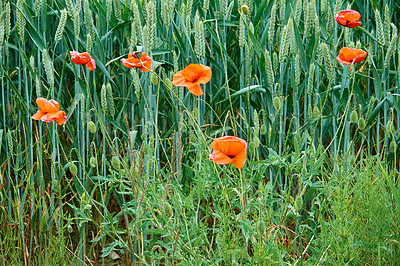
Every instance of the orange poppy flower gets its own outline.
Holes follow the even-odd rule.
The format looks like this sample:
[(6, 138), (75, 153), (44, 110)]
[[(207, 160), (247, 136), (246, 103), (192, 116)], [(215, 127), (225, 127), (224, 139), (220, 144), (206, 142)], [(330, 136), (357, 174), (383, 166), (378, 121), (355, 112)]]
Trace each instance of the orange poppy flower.
[(136, 54), (138, 52), (128, 53), (128, 59), (121, 59), (122, 62), (125, 67), (130, 68), (138, 68), (145, 72), (149, 72), (149, 69), (150, 71), (152, 65), (152, 61), (151, 57), (147, 56), (144, 51), (143, 53), (142, 51), (140, 59), (138, 58)]
[(343, 10), (336, 14), (336, 22), (341, 25), (346, 27), (353, 28), (361, 25), (362, 24), (359, 20), (361, 16), (359, 12), (352, 10)]
[(212, 73), (210, 67), (198, 64), (190, 64), (183, 70), (179, 71), (174, 75), (172, 83), (176, 86), (183, 86), (187, 87), (190, 92), (196, 96), (202, 95), (203, 92), (199, 84), (204, 84), (210, 81)]
[(82, 53), (80, 53), (76, 51), (70, 51), (71, 60), (76, 64), (82, 64), (86, 65), (87, 68), (92, 71), (96, 69), (96, 63), (94, 59), (86, 52)]
[(345, 65), (347, 65), (357, 63), (362, 61), (367, 55), (368, 54), (364, 51), (360, 49), (352, 49), (345, 47), (344, 47), (339, 51), (339, 55), (337, 57), (337, 61)]
[(40, 110), (31, 117), (32, 119), (36, 120), (40, 120), (46, 122), (50, 122), (55, 121), (60, 125), (64, 124), (67, 118), (66, 114), (64, 111), (60, 111), (58, 102), (54, 100), (47, 100), (44, 98), (37, 98), (36, 101)]
[(237, 168), (242, 168), (246, 161), (247, 146), (247, 142), (240, 138), (232, 136), (228, 136), (224, 137), (218, 138), (211, 143), (211, 147), (213, 150), (212, 154), (209, 155), (209, 159), (214, 161), (217, 164), (222, 165), (226, 165), (232, 163)]

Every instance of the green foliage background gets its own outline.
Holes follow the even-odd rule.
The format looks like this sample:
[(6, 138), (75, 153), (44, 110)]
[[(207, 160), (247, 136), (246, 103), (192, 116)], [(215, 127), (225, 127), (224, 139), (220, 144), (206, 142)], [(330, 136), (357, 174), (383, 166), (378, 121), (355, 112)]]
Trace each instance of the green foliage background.
[[(3, 1), (0, 6), (0, 260), (14, 264), (78, 264), (107, 263), (111, 254), (119, 254), (124, 263), (163, 264), (283, 264), (374, 265), (399, 264), (399, 228), (398, 142), (400, 51), (398, 47), (399, 5), (396, 1), (254, 0), (162, 0), (152, 1), (130, 0), (29, 0)], [(208, 158), (211, 139), (233, 134), (248, 141), (248, 161), (243, 169), (214, 165)], [(196, 98), (185, 89), (171, 86), (172, 75), (191, 63), (199, 63), (212, 67), (212, 80), (202, 88), (206, 94)], [(65, 126), (30, 119), (38, 109), (35, 103), (37, 97), (55, 99), (68, 116)], [(135, 50), (144, 51), (153, 58), (152, 72), (124, 68), (119, 60)], [(344, 46), (366, 50), (369, 58), (351, 67), (338, 64), (335, 57)], [(335, 14), (344, 9), (360, 11), (362, 26), (351, 29), (335, 24)], [(70, 61), (69, 51), (88, 51), (96, 61), (97, 69), (92, 72)]]

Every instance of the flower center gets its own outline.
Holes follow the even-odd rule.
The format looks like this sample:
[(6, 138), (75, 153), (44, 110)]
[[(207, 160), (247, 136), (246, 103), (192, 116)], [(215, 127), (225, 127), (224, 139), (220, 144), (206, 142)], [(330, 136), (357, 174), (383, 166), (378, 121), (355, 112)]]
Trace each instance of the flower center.
[(232, 159), (236, 156), (233, 155), (226, 155), (231, 159)]

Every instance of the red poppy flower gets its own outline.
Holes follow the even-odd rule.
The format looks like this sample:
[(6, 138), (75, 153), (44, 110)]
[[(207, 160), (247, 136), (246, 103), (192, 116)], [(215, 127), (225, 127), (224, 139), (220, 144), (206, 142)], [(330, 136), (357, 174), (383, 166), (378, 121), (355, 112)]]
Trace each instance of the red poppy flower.
[(67, 118), (66, 114), (64, 111), (60, 111), (58, 102), (54, 100), (47, 100), (44, 98), (37, 98), (36, 101), (40, 110), (31, 117), (32, 119), (36, 120), (40, 120), (46, 122), (50, 122), (55, 121), (60, 125), (64, 124)]
[(242, 168), (246, 161), (247, 146), (247, 142), (240, 138), (232, 136), (228, 136), (224, 137), (218, 138), (211, 143), (211, 147), (213, 150), (212, 154), (209, 155), (209, 159), (214, 161), (217, 164), (222, 165), (226, 165), (232, 163), (237, 168)]
[(339, 55), (337, 57), (337, 61), (345, 65), (347, 65), (357, 63), (362, 61), (367, 55), (368, 54), (364, 51), (360, 49), (352, 49), (345, 47), (344, 47), (339, 51)]
[(130, 68), (138, 68), (145, 72), (149, 72), (149, 69), (150, 71), (152, 65), (152, 61), (151, 57), (147, 56), (144, 51), (143, 53), (142, 51), (140, 59), (138, 58), (136, 54), (138, 52), (128, 53), (128, 59), (121, 59), (122, 62), (125, 67)]
[(183, 70), (179, 71), (174, 75), (172, 83), (176, 86), (183, 86), (187, 87), (190, 92), (196, 96), (202, 95), (203, 92), (199, 84), (204, 84), (210, 81), (212, 73), (210, 67), (204, 65), (198, 64), (190, 64)]
[(341, 25), (346, 27), (353, 28), (361, 25), (362, 24), (359, 20), (361, 16), (359, 12), (352, 10), (343, 10), (336, 14), (336, 22)]
[(87, 68), (92, 71), (96, 69), (96, 63), (94, 59), (86, 52), (82, 53), (80, 53), (76, 51), (70, 51), (71, 60), (76, 64), (82, 64), (86, 65)]

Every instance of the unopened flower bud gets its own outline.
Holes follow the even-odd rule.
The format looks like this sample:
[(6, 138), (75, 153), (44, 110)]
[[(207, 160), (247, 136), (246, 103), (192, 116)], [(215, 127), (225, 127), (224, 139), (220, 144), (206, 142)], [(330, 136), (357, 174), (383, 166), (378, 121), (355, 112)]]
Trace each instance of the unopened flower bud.
[(77, 168), (76, 166), (73, 162), (69, 162), (69, 169), (72, 175), (77, 175)]
[(356, 110), (354, 110), (351, 112), (350, 119), (350, 123), (356, 123), (358, 119), (358, 115)]
[(244, 3), (241, 7), (242, 12), (246, 15), (248, 15), (249, 7), (245, 4)]
[(273, 98), (273, 104), (275, 108), (275, 109), (279, 111), (281, 108), (281, 102), (280, 97), (276, 96)]
[(88, 126), (89, 132), (93, 134), (96, 130), (96, 126), (94, 122), (93, 121), (89, 121), (88, 124)]
[(366, 126), (366, 122), (364, 118), (362, 117), (361, 117), (358, 122), (358, 128), (361, 132), (362, 131), (364, 130)]
[(115, 170), (119, 170), (120, 168), (120, 161), (118, 157), (119, 156), (113, 156), (111, 162), (112, 166)]
[(96, 167), (97, 163), (97, 162), (96, 158), (92, 156), (90, 159), (90, 166), (94, 168)]

